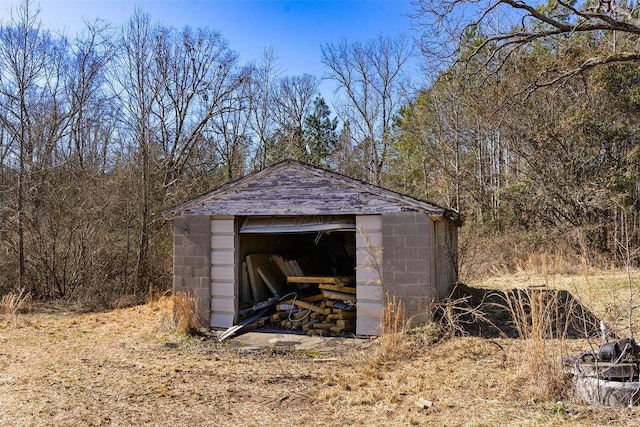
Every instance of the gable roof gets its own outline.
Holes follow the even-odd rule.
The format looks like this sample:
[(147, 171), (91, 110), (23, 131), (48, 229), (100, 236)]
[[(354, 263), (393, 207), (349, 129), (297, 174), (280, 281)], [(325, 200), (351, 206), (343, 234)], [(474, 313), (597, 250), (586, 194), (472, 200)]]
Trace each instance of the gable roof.
[(164, 216), (169, 219), (184, 215), (231, 215), (235, 216), (270, 215), (364, 215), (412, 211), (421, 212), (451, 220), (460, 221), (460, 217), (457, 212), (333, 172), (293, 160), (286, 160), (222, 186), (208, 193), (165, 211)]

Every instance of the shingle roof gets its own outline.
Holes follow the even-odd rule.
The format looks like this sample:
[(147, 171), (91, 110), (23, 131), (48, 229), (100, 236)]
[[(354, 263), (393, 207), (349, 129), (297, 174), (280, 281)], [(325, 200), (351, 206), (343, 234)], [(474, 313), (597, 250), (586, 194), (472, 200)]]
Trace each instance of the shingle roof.
[(344, 176), (337, 173), (292, 160), (286, 160), (235, 181), (226, 184), (208, 193), (165, 211), (163, 216), (170, 218), (185, 215), (334, 215), (360, 215), (389, 213), (407, 211), (418, 211), (452, 220), (459, 221), (461, 217), (455, 212), (431, 203), (418, 200), (402, 194)]

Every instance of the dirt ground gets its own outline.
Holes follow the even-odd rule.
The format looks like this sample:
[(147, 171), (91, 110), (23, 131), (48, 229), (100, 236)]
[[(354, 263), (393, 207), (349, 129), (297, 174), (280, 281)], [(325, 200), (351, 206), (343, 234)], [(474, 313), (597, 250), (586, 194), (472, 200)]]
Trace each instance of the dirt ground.
[[(541, 398), (530, 392), (531, 385), (524, 359), (529, 348), (523, 339), (460, 337), (433, 343), (425, 329), (416, 330), (404, 339), (396, 355), (381, 351), (379, 340), (364, 341), (356, 345), (332, 345), (318, 349), (297, 350), (277, 343), (260, 346), (248, 345), (240, 337), (231, 342), (217, 343), (210, 337), (189, 337), (175, 333), (167, 325), (168, 303), (161, 302), (101, 313), (80, 313), (49, 307), (21, 315), (18, 326), (0, 322), (0, 426), (74, 425), (186, 425), (197, 426), (332, 425), (393, 426), (416, 425), (455, 426), (537, 426), (640, 425), (636, 408), (595, 408), (582, 405), (571, 397)], [(569, 352), (580, 352), (587, 344), (578, 339), (561, 344)], [(422, 409), (415, 404), (421, 398), (434, 402), (431, 407)]]

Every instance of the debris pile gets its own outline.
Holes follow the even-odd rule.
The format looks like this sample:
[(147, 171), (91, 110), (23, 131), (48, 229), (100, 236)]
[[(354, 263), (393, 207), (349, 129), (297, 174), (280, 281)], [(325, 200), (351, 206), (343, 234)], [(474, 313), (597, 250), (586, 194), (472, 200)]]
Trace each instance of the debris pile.
[(239, 331), (261, 328), (266, 329), (285, 329), (311, 335), (331, 336), (355, 333), (356, 317), (356, 292), (354, 276), (320, 275), (310, 275), (305, 272), (312, 270), (310, 261), (304, 258), (290, 259), (280, 255), (268, 254), (251, 254), (246, 256), (242, 266), (241, 290), (242, 296), (240, 306), (238, 324), (220, 336), (225, 338)]
[(289, 292), (281, 297), (277, 295), (263, 302), (240, 311), (241, 319), (246, 319), (266, 305), (275, 309), (271, 314), (267, 313), (246, 323), (246, 329), (255, 329), (260, 327), (271, 328), (276, 327), (305, 332), (309, 335), (320, 335), (325, 336), (355, 333), (356, 307), (356, 290), (353, 286), (353, 277), (292, 276), (287, 278), (287, 284), (303, 285), (303, 292)]
[(564, 360), (565, 372), (574, 375), (574, 388), (575, 394), (587, 403), (608, 406), (623, 406), (636, 405), (640, 403), (640, 347), (634, 340), (629, 338), (612, 342), (608, 341), (606, 327), (601, 323), (603, 342), (597, 350), (589, 350), (584, 352), (576, 358), (568, 358)]

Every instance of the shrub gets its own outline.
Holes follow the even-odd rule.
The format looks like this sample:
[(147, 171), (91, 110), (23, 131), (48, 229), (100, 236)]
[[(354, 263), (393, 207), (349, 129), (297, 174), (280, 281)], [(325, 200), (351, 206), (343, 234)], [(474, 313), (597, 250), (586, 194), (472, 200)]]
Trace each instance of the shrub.
[(192, 334), (197, 331), (199, 324), (199, 316), (196, 298), (190, 293), (182, 292), (178, 292), (171, 297), (173, 318), (173, 325), (176, 331), (187, 334)]

